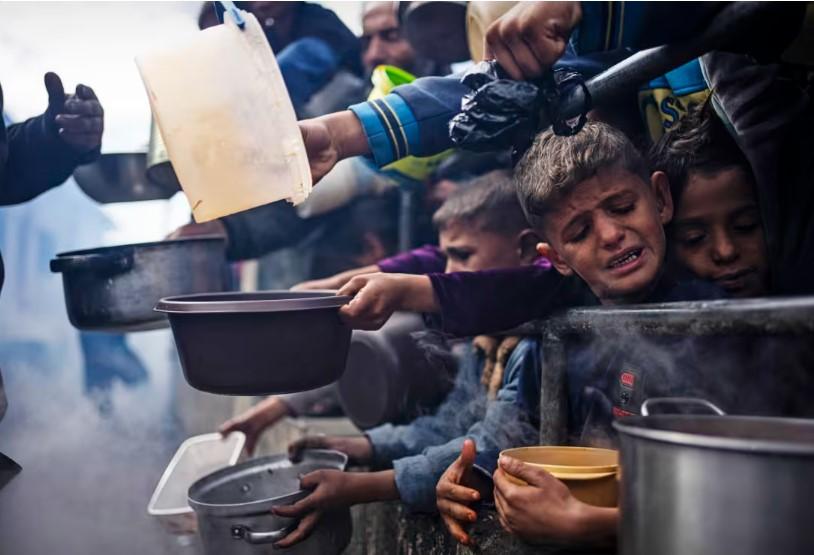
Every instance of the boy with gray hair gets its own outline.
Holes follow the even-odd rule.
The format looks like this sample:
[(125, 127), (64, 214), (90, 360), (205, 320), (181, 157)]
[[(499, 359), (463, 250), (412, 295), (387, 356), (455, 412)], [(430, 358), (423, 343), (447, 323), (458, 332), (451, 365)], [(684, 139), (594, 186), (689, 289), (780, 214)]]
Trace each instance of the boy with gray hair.
[(558, 136), (550, 131), (539, 134), (518, 165), (514, 173), (519, 197), (529, 221), (546, 242), (540, 246), (540, 253), (551, 261), (557, 271), (566, 276), (576, 274), (585, 282), (602, 304), (643, 302), (653, 295), (662, 277), (666, 250), (665, 226), (673, 216), (673, 205), (668, 182), (659, 171), (650, 176), (643, 157), (622, 133), (606, 124), (596, 121), (587, 123), (581, 132), (573, 136)]

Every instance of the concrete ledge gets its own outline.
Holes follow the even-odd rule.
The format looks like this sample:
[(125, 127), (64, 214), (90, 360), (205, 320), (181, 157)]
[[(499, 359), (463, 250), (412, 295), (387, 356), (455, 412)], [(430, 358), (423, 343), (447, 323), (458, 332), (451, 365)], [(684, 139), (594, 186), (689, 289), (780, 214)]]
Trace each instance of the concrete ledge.
[(615, 551), (582, 550), (559, 546), (531, 546), (504, 532), (493, 509), (482, 509), (472, 531), (472, 535), (477, 545), (472, 549), (460, 545), (448, 534), (437, 516), (408, 514), (399, 502), (365, 504), (354, 507), (352, 513), (354, 530), (351, 542), (344, 555), (486, 555), (490, 554), (511, 555), (551, 555), (560, 554), (609, 555)]

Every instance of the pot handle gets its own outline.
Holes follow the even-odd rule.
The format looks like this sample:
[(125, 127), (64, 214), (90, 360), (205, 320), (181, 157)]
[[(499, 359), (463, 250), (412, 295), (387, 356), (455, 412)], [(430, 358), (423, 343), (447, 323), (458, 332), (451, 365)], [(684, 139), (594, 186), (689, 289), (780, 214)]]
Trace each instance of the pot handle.
[(704, 399), (689, 397), (658, 397), (645, 399), (640, 408), (642, 416), (650, 416), (650, 409), (655, 405), (665, 405), (682, 406), (690, 405), (701, 406), (707, 409), (711, 412), (717, 415), (722, 416), (726, 414), (724, 411), (711, 402)]
[(231, 527), (231, 535), (234, 540), (243, 540), (250, 544), (256, 545), (276, 542), (286, 536), (296, 528), (296, 524), (283, 527), (279, 529), (267, 532), (254, 532), (247, 526), (238, 524)]
[(95, 254), (72, 256), (58, 257), (50, 261), (50, 268), (53, 273), (60, 273), (78, 271), (87, 271), (96, 272), (101, 274), (112, 275), (127, 272), (133, 267), (133, 254), (132, 249), (128, 251), (108, 254)]

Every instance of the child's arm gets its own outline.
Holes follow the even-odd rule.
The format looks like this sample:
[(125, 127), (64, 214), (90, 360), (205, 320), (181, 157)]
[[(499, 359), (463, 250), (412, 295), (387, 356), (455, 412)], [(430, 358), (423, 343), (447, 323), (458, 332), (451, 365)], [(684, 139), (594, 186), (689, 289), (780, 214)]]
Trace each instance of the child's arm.
[(378, 266), (374, 265), (371, 265), (353, 269), (325, 278), (306, 281), (295, 285), (290, 289), (294, 291), (327, 290), (337, 290), (343, 287), (353, 278), (359, 275), (374, 273), (380, 271)]
[(286, 416), (294, 416), (303, 414), (318, 403), (324, 404), (338, 404), (334, 383), (317, 389), (295, 393), (270, 396), (244, 412), (231, 418), (219, 426), (218, 431), (225, 436), (235, 431), (243, 432), (246, 436), (245, 450), (249, 455), (253, 454), (258, 440), (262, 433), (268, 428), (274, 425)]
[(264, 430), (273, 425), (281, 419), (290, 414), (290, 409), (287, 403), (279, 397), (271, 396), (241, 414), (230, 419), (219, 426), (218, 432), (225, 436), (235, 431), (243, 432), (246, 436), (245, 450), (249, 455), (253, 454), (257, 441)]
[(357, 329), (379, 329), (395, 311), (400, 310), (416, 312), (435, 312), (439, 309), (429, 277), (422, 275), (395, 274), (376, 273), (353, 277), (337, 294), (354, 296), (350, 303), (340, 308), (340, 314), (347, 323)]
[(544, 257), (533, 264), (520, 267), (472, 272), (460, 272), (429, 275), (437, 305), (438, 325), (442, 331), (454, 336), (463, 337), (508, 330), (528, 321), (546, 317), (558, 310), (597, 303), (596, 299), (584, 283), (576, 277), (565, 277), (556, 271)]
[(291, 518), (301, 518), (297, 528), (274, 546), (281, 548), (289, 547), (306, 538), (319, 521), (324, 511), (351, 506), (356, 504), (380, 501), (399, 500), (399, 495), (392, 470), (377, 472), (345, 472), (337, 470), (318, 470), (301, 477), (301, 488), (314, 490), (308, 496), (289, 506), (275, 507), (273, 511), (275, 515)]
[(301, 457), (302, 451), (309, 449), (331, 449), (345, 453), (348, 457), (350, 463), (357, 464), (366, 464), (371, 461), (372, 451), (372, 447), (369, 439), (364, 435), (349, 435), (345, 436), (310, 436), (302, 438), (290, 444), (288, 448), (288, 454), (290, 459), (297, 462)]
[(337, 290), (342, 288), (353, 278), (360, 275), (378, 273), (376, 272), (411, 274), (423, 274), (433, 272), (443, 272), (447, 261), (437, 246), (427, 245), (381, 260), (375, 264), (346, 271), (327, 278), (303, 282), (294, 286), (291, 290), (318, 290), (322, 289)]
[[(494, 496), (500, 522), (504, 529), (530, 543), (540, 543), (553, 540), (578, 543), (609, 544), (615, 540), (619, 516), (618, 508), (606, 508), (589, 505), (577, 500), (563, 483), (544, 470), (508, 457), (500, 457), (498, 470), (494, 473)], [(528, 485), (519, 485), (509, 480), (507, 474), (522, 479)]]
[(476, 422), (480, 415), (478, 409), (481, 402), (485, 402), (485, 392), (480, 380), (482, 361), (470, 344), (464, 353), (456, 357), (458, 368), (453, 388), (437, 408), (434, 413), (420, 416), (405, 425), (395, 425), (387, 423), (366, 431), (373, 448), (373, 463), (388, 466), (398, 459), (419, 455), (430, 446), (443, 444), (462, 435)]
[(395, 311), (399, 310), (439, 314), (441, 331), (460, 337), (506, 330), (531, 320), (544, 317), (559, 309), (597, 303), (583, 282), (575, 278), (564, 278), (542, 259), (539, 263), (522, 267), (475, 272), (435, 273), (424, 276), (399, 274), (372, 274), (355, 277), (339, 291), (340, 295), (355, 295), (354, 300), (339, 311), (349, 325), (358, 329), (379, 329)]

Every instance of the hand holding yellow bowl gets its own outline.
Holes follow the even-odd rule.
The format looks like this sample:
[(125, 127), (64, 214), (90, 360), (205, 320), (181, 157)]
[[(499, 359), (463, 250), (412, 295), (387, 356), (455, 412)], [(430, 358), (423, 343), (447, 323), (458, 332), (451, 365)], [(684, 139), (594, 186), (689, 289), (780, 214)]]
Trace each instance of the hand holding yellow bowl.
[[(504, 450), (500, 453), (500, 457), (507, 456), (536, 467), (542, 468), (566, 484), (574, 497), (588, 504), (603, 507), (614, 507), (618, 505), (618, 452), (614, 450), (582, 447), (550, 446), (537, 446)], [(527, 485), (525, 481), (507, 474), (509, 480), (519, 485)]]

